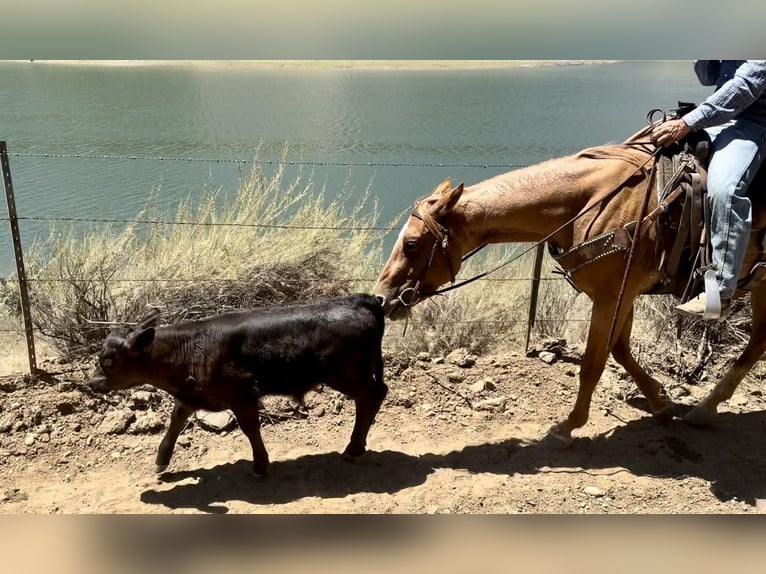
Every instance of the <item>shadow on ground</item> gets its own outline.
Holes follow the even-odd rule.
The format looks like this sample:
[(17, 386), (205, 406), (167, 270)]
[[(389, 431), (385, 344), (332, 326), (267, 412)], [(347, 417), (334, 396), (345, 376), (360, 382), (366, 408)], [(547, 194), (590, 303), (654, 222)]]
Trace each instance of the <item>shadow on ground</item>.
[(736, 414), (722, 413), (710, 428), (694, 428), (676, 420), (662, 424), (648, 416), (623, 424), (602, 436), (577, 439), (571, 447), (561, 450), (512, 438), (499, 442), (474, 445), (443, 454), (410, 455), (394, 451), (368, 452), (361, 461), (350, 463), (342, 460), (338, 453), (311, 454), (291, 460), (276, 461), (271, 464), (268, 478), (259, 480), (250, 476), (251, 462), (246, 460), (219, 465), (212, 468), (170, 473), (164, 476), (164, 480), (175, 484), (169, 490), (147, 490), (140, 495), (143, 503), (163, 505), (170, 508), (195, 508), (205, 512), (224, 513), (228, 511), (224, 501), (239, 500), (254, 504), (279, 504), (313, 496), (324, 498), (342, 497), (356, 493), (391, 493), (422, 484), (436, 468), (463, 469), (474, 473), (515, 474), (535, 474), (542, 468), (571, 467), (594, 469), (621, 467), (638, 476), (665, 477), (698, 477), (709, 482), (714, 495), (723, 502), (734, 497), (753, 505), (756, 498), (766, 498), (766, 458), (763, 454), (766, 431), (766, 411)]

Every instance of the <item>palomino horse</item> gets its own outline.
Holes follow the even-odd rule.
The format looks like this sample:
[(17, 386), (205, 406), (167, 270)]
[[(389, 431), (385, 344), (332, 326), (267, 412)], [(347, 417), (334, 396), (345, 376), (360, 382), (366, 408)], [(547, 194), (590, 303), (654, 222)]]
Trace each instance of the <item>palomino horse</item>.
[[(645, 199), (656, 147), (650, 142), (634, 138), (623, 143), (587, 149), (572, 155), (504, 173), (464, 188), (463, 182), (453, 188), (449, 179), (438, 185), (430, 195), (416, 202), (411, 216), (407, 220), (374, 289), (389, 318), (403, 317), (411, 306), (433, 294), (441, 286), (454, 280), (464, 255), (484, 244), (507, 242), (538, 242), (544, 240), (556, 251), (563, 252), (589, 239), (637, 221), (644, 206), (651, 215), (658, 202), (656, 193)], [(573, 284), (589, 296), (593, 304), (587, 343), (581, 366), (577, 399), (569, 416), (552, 427), (548, 434), (568, 444), (572, 439), (571, 432), (587, 423), (593, 391), (601, 375), (609, 354), (629, 373), (656, 415), (672, 416), (674, 405), (663, 392), (661, 385), (636, 362), (630, 350), (634, 298), (653, 289), (661, 279), (660, 264), (669, 237), (654, 221), (639, 228), (643, 230), (630, 251), (624, 250), (598, 258), (570, 273)], [(766, 281), (751, 286), (753, 316), (751, 336), (745, 350), (717, 385), (684, 419), (691, 424), (708, 424), (716, 413), (718, 405), (729, 397), (766, 348)], [(758, 240), (765, 225), (763, 209), (754, 209), (753, 231), (743, 269), (749, 270), (762, 254)], [(632, 260), (626, 275), (628, 254)]]

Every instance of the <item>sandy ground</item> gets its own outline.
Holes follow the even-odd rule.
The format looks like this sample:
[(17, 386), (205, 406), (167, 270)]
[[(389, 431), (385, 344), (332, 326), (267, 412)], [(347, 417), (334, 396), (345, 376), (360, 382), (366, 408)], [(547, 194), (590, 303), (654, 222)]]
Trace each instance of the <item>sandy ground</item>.
[[(390, 391), (367, 440), (370, 451), (355, 463), (342, 460), (340, 454), (350, 436), (354, 404), (329, 388), (307, 395), (306, 408), (295, 412), (285, 398), (267, 398), (262, 433), (272, 462), (266, 479), (252, 478), (250, 445), (238, 429), (211, 433), (198, 422), (185, 429), (167, 473), (154, 475), (154, 457), (168, 418), (171, 399), (150, 387), (103, 396), (92, 395), (84, 385), (91, 365), (44, 362), (45, 370), (59, 373), (33, 382), (20, 375), (0, 377), (0, 512), (5, 513), (588, 513), (758, 513), (766, 494), (766, 459), (762, 456), (766, 417), (761, 365), (745, 380), (712, 427), (699, 430), (676, 420), (662, 424), (647, 413), (632, 384), (615, 364), (610, 363), (595, 394), (590, 420), (569, 449), (554, 449), (539, 441), (551, 424), (567, 415), (576, 396), (579, 353), (563, 345), (547, 344), (557, 358), (550, 364), (513, 350), (476, 358), (460, 351), (446, 357), (386, 355), (386, 376)], [(673, 379), (673, 360), (649, 358), (650, 366), (679, 404), (693, 404), (707, 391), (724, 365), (712, 366), (706, 381), (698, 386)]]

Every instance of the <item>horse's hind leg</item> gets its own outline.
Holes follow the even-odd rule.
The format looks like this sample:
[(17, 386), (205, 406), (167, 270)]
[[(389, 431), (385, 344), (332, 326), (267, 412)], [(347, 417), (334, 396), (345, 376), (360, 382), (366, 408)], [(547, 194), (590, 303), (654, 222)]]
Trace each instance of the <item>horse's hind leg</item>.
[(613, 357), (626, 371), (632, 378), (639, 389), (647, 399), (652, 413), (661, 417), (672, 416), (675, 405), (665, 394), (662, 385), (641, 367), (632, 355), (630, 347), (630, 339), (634, 314), (632, 307), (612, 351)]
[(753, 314), (751, 335), (747, 345), (744, 350), (734, 363), (707, 396), (690, 412), (684, 418), (685, 422), (695, 425), (705, 425), (711, 423), (717, 412), (717, 406), (722, 402), (730, 398), (739, 384), (763, 354), (766, 349), (766, 282), (759, 282), (751, 292), (751, 301)]

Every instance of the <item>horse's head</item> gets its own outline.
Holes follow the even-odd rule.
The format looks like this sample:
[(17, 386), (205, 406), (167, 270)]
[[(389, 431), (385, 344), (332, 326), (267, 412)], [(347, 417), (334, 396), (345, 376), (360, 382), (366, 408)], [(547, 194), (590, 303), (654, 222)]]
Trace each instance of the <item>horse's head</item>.
[(386, 265), (379, 277), (373, 292), (382, 302), (386, 315), (395, 319), (405, 315), (409, 308), (430, 295), (442, 285), (453, 280), (460, 267), (465, 239), (460, 237), (459, 228), (453, 209), (463, 191), (463, 183), (452, 189), (449, 177), (435, 188), (431, 195), (416, 202), (413, 210), (400, 233)]

